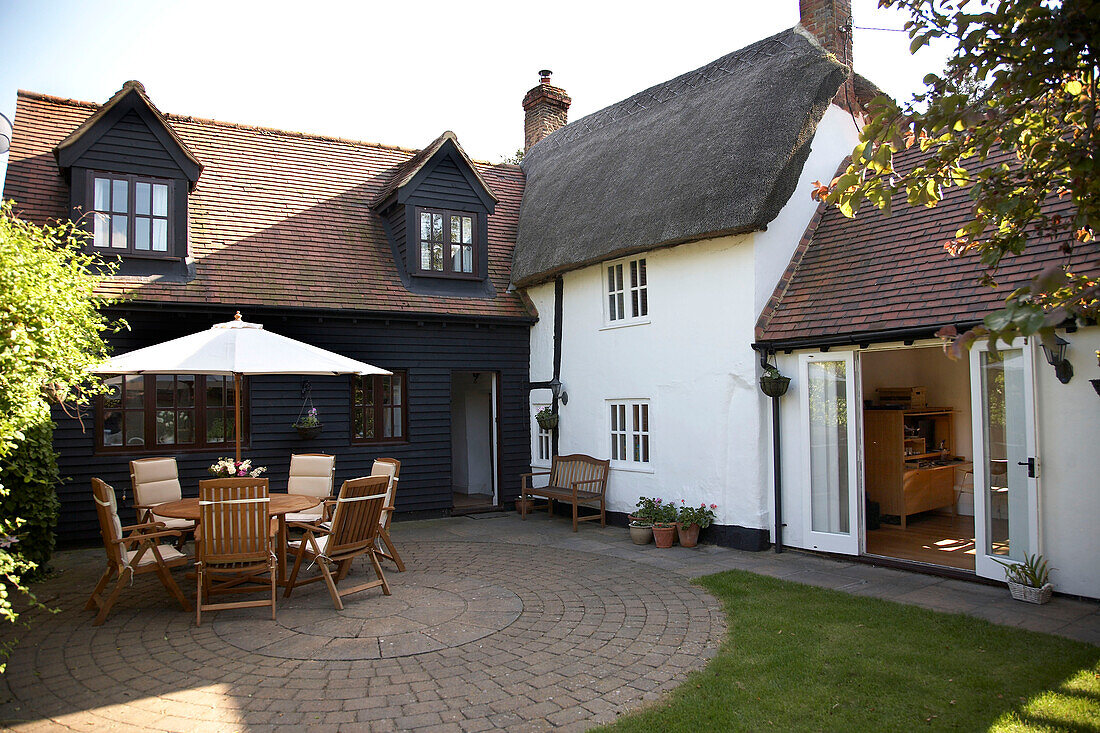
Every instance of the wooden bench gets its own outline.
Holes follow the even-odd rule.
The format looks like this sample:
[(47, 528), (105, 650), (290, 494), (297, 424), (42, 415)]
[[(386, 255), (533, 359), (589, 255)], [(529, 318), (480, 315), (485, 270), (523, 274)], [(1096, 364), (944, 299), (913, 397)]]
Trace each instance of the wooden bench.
[[(527, 498), (546, 498), (548, 505), (548, 512), (552, 517), (554, 500), (572, 503), (573, 531), (578, 532), (578, 522), (599, 519), (602, 526), (606, 526), (605, 509), (605, 495), (609, 465), (609, 460), (600, 460), (581, 454), (553, 457), (550, 471), (537, 472), (522, 474), (521, 517), (525, 521), (527, 510)], [(579, 505), (598, 507), (599, 514), (578, 518)], [(548, 485), (544, 487), (533, 487), (529, 485), (531, 477), (549, 475)]]

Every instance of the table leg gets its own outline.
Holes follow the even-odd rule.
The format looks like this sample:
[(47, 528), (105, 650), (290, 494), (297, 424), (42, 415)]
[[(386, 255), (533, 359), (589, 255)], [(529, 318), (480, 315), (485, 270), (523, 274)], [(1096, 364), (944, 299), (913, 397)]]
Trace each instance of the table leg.
[(278, 515), (277, 580), (279, 586), (286, 586), (286, 558), (287, 532), (286, 519), (284, 514)]

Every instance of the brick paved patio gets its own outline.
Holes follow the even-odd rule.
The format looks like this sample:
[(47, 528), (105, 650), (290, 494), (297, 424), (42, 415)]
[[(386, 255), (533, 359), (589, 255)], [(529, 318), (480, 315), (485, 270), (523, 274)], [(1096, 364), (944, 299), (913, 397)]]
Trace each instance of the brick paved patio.
[(81, 608), (102, 566), (102, 550), (59, 552), (54, 563), (60, 575), (37, 588), (42, 599), (61, 612), (35, 620), (11, 659), (0, 698), (0, 722), (16, 730), (253, 730), (286, 725), (381, 730), (585, 729), (659, 697), (712, 656), (725, 630), (717, 601), (688, 581), (693, 576), (737, 568), (1061, 634), (1100, 644), (1100, 605), (1060, 598), (1041, 608), (1011, 602), (1005, 589), (947, 580), (796, 553), (745, 553), (713, 547), (665, 550), (631, 545), (623, 529), (584, 526), (574, 535), (568, 522), (537, 516), (521, 523), (513, 514), (396, 524), (394, 534), (410, 570), (388, 573), (394, 596), (369, 591), (346, 598), (344, 612), (336, 612), (321, 584), (305, 587), (280, 604), (274, 624), (259, 609), (219, 612), (199, 627), (168, 598), (154, 578), (140, 577), (101, 628)]

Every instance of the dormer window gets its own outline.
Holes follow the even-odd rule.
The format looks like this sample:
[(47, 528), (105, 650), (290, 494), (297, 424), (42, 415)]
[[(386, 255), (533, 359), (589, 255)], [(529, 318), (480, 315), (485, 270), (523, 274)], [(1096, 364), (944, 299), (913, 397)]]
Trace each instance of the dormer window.
[(420, 273), (438, 276), (475, 277), (478, 271), (476, 260), (476, 227), (477, 217), (475, 213), (416, 207), (416, 214), (419, 224), (419, 264)]
[(174, 181), (89, 171), (89, 184), (86, 189), (92, 192), (92, 199), (87, 208), (92, 217), (92, 244), (95, 249), (106, 250), (116, 253), (155, 256), (167, 256), (171, 251), (170, 200)]

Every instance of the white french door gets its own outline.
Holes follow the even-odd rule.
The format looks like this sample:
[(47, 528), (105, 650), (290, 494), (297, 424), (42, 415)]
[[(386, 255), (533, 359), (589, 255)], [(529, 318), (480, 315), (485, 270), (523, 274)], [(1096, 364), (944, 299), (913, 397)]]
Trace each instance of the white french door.
[(802, 413), (803, 443), (807, 448), (803, 456), (803, 515), (806, 525), (804, 546), (810, 549), (847, 554), (859, 554), (860, 503), (857, 423), (860, 413), (854, 352), (815, 352), (800, 355), (799, 376)]
[(974, 452), (975, 570), (979, 576), (997, 579), (1004, 579), (1004, 568), (998, 561), (1023, 560), (1027, 555), (1039, 552), (1038, 493), (1039, 464), (1036, 451), (1032, 346), (1018, 338), (1012, 345), (999, 351), (1000, 359), (993, 355), (985, 344), (973, 346), (970, 354)]

